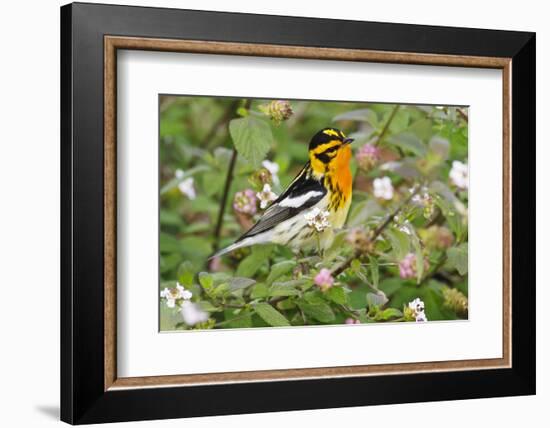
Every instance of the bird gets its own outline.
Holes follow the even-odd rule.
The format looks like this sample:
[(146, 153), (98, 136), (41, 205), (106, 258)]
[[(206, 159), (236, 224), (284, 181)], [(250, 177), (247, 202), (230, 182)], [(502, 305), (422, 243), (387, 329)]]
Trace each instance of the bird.
[[(347, 138), (341, 130), (328, 127), (317, 132), (311, 139), (309, 146), (309, 159), (285, 190), (266, 209), (258, 221), (232, 244), (212, 255), (210, 259), (224, 255), (237, 249), (254, 245), (272, 243), (287, 246), (296, 251), (317, 245), (321, 252), (329, 248), (334, 240), (334, 230), (342, 227), (345, 223), (352, 199), (352, 173), (350, 167), (352, 138)], [(317, 215), (322, 223), (318, 230), (311, 222), (311, 218)]]

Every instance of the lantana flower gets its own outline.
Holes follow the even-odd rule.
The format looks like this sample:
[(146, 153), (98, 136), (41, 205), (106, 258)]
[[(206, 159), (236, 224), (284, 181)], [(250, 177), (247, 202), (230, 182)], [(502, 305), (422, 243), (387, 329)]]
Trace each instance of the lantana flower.
[(325, 291), (332, 287), (334, 283), (334, 279), (330, 270), (324, 268), (320, 270), (320, 271), (314, 278), (314, 283), (323, 291)]
[(394, 194), (394, 190), (390, 177), (385, 176), (381, 178), (376, 178), (373, 182), (373, 192), (375, 197), (386, 200), (391, 200)]
[(468, 189), (468, 183), (469, 179), (468, 170), (468, 165), (456, 160), (452, 162), (452, 168), (449, 174), (449, 177), (453, 184), (455, 184), (458, 188), (463, 189)]
[(409, 311), (411, 311), (413, 316), (414, 316), (416, 322), (423, 322), (428, 321), (428, 319), (425, 313), (425, 305), (423, 301), (419, 298), (415, 298), (414, 300), (408, 303), (408, 307)]
[(426, 229), (421, 229), (419, 232), (420, 236), (426, 247), (440, 250), (444, 250), (448, 248), (453, 244), (454, 238), (453, 234), (447, 227), (443, 226), (436, 225), (432, 225)]
[(271, 202), (277, 199), (277, 195), (273, 192), (270, 185), (266, 183), (266, 185), (265, 183), (261, 192), (256, 193), (256, 197), (259, 199), (260, 203), (260, 207), (261, 209), (265, 209)]
[(365, 171), (369, 171), (375, 166), (377, 165), (380, 160), (380, 149), (372, 143), (366, 143), (358, 150), (356, 154), (356, 158), (359, 168)]
[(205, 322), (210, 318), (207, 312), (200, 308), (200, 306), (190, 301), (184, 301), (181, 306), (181, 311), (182, 317), (185, 323), (190, 326), (193, 326), (199, 323)]
[(278, 163), (267, 160), (263, 160), (265, 161), (262, 161), (262, 167), (266, 169), (271, 173), (271, 177), (272, 181), (275, 186), (279, 186), (280, 185), (280, 181), (278, 175), (280, 168), (278, 164)]
[[(417, 259), (415, 253), (408, 253), (399, 263), (399, 269), (400, 277), (404, 279), (415, 278), (417, 274)], [(429, 269), (429, 265), (426, 259), (424, 259), (424, 265), (425, 269)]]
[(361, 324), (361, 321), (350, 317), (345, 319), (344, 323), (348, 325), (352, 325)]
[(176, 302), (181, 299), (185, 301), (191, 299), (193, 295), (191, 291), (185, 289), (181, 284), (177, 283), (176, 288), (166, 288), (160, 292), (160, 297), (166, 299), (166, 303), (167, 307), (172, 308), (176, 307)]
[(412, 203), (422, 208), (423, 208), (423, 214), (425, 218), (429, 219), (434, 213), (435, 205), (433, 198), (427, 191), (420, 193), (414, 195), (411, 200)]
[(306, 220), (308, 225), (313, 228), (318, 232), (321, 232), (328, 228), (332, 226), (328, 220), (330, 214), (327, 210), (321, 211), (317, 206), (303, 215)]
[(234, 197), (233, 206), (234, 210), (239, 213), (245, 214), (252, 215), (256, 214), (257, 210), (257, 202), (256, 193), (251, 189), (245, 189), (245, 190), (237, 192)]
[[(178, 188), (182, 194), (186, 195), (190, 200), (194, 200), (196, 197), (196, 191), (194, 185), (194, 177), (188, 177), (178, 183)], [(176, 179), (181, 180), (185, 174), (183, 170), (177, 169), (175, 172)]]

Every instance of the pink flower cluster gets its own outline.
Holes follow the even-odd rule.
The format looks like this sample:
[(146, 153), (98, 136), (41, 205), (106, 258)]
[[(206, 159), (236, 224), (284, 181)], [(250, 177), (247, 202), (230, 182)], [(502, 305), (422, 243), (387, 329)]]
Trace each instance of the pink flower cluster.
[[(417, 260), (416, 255), (412, 253), (408, 253), (399, 264), (399, 269), (400, 277), (404, 279), (412, 278), (416, 278), (417, 272), (416, 266)], [(428, 262), (424, 259), (424, 264), (425, 270), (429, 268)]]
[(360, 320), (349, 317), (345, 320), (345, 324), (351, 325), (360, 324), (361, 324)]
[(378, 147), (371, 143), (367, 143), (362, 146), (357, 152), (356, 157), (358, 164), (359, 168), (367, 171), (373, 168), (380, 160), (380, 151)]
[(237, 192), (234, 197), (233, 206), (234, 210), (239, 213), (245, 214), (252, 215), (256, 214), (257, 210), (257, 200), (256, 193), (251, 189), (245, 189), (245, 190)]
[(323, 291), (325, 291), (332, 287), (334, 283), (334, 279), (332, 275), (330, 270), (324, 268), (320, 270), (320, 272), (315, 276), (314, 281), (314, 283)]

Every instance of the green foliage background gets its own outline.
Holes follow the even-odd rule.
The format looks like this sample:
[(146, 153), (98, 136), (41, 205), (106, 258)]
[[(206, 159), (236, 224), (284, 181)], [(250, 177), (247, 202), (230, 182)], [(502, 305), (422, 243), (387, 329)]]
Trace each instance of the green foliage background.
[[(231, 328), (342, 323), (351, 317), (363, 323), (414, 320), (405, 308), (416, 297), (424, 300), (429, 321), (467, 318), (467, 191), (456, 188), (448, 179), (453, 159), (467, 164), (468, 148), (467, 108), (362, 103), (290, 101), (294, 114), (279, 125), (262, 113), (260, 107), (271, 100), (250, 100), (206, 97), (164, 96), (160, 99), (160, 290), (175, 287), (177, 281), (193, 293), (193, 301), (209, 314), (209, 321), (198, 324), (193, 328)], [(213, 271), (206, 261), (214, 249), (214, 231), (233, 150), (238, 150), (233, 180), (228, 193), (219, 248), (229, 245), (244, 231), (232, 208), (233, 197), (237, 191), (253, 187), (250, 180), (264, 158), (278, 163), (281, 186), (272, 190), (279, 194), (308, 159), (307, 145), (314, 133), (328, 126), (337, 127), (356, 140), (353, 145), (355, 152), (368, 142), (377, 144), (383, 154), (380, 163), (369, 171), (359, 170), (355, 159), (351, 162), (355, 179), (353, 201), (346, 228), (338, 234), (333, 248), (321, 259), (314, 251), (299, 260), (289, 249), (274, 245), (260, 246), (239, 250), (222, 258), (222, 263)], [(415, 186), (431, 198), (431, 214), (426, 217), (424, 207), (405, 204), (368, 251), (359, 252), (346, 238), (353, 227), (369, 233), (401, 205)], [(314, 275), (323, 267), (333, 270), (347, 260), (351, 262), (331, 289), (322, 292), (313, 282)], [(168, 308), (160, 299), (161, 330), (188, 329), (177, 308)], [(372, 180), (389, 175), (396, 191), (392, 201), (379, 200), (372, 195)], [(416, 278), (400, 278), (397, 264), (407, 253), (414, 253), (418, 261)], [(434, 244), (433, 230), (438, 227), (450, 230), (453, 244), (444, 248)], [(196, 198), (192, 200), (179, 190), (178, 183), (193, 176)], [(176, 178), (177, 169), (185, 171), (183, 177)], [(410, 229), (406, 234), (403, 225)]]

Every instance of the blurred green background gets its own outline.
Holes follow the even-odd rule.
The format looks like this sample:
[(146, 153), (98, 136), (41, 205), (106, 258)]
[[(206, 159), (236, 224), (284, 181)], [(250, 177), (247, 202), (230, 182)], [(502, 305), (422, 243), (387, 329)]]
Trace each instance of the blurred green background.
[[(368, 227), (369, 223), (380, 221), (394, 208), (392, 204), (402, 199), (405, 189), (419, 183), (428, 186), (436, 201), (434, 218), (423, 218), (421, 210), (408, 209), (400, 220), (412, 224), (430, 266), (439, 265), (437, 271), (419, 285), (414, 281), (400, 278), (394, 260), (389, 256), (378, 259), (376, 286), (389, 300), (383, 307), (402, 309), (405, 304), (416, 297), (422, 297), (430, 320), (464, 318), (467, 314), (454, 307), (446, 289), (457, 289), (466, 300), (468, 292), (464, 260), (467, 268), (467, 190), (453, 188), (448, 176), (454, 159), (467, 163), (468, 145), (467, 108), (361, 103), (289, 100), (293, 113), (288, 120), (278, 124), (263, 115), (260, 107), (272, 100), (251, 100), (249, 106), (244, 99), (182, 96), (161, 96), (159, 100), (160, 125), (160, 289), (171, 287), (186, 271), (191, 278), (188, 282), (198, 301), (202, 292), (195, 275), (199, 272), (213, 270), (234, 275), (241, 261), (255, 250), (245, 249), (223, 259), (216, 267), (208, 266), (207, 259), (213, 252), (213, 236), (234, 145), (228, 127), (229, 121), (247, 113), (268, 124), (272, 136), (266, 158), (278, 165), (280, 185), (274, 184), (273, 191), (278, 194), (288, 185), (308, 159), (308, 145), (312, 136), (323, 127), (334, 126), (355, 139), (353, 146), (357, 152), (366, 142), (377, 143), (381, 153), (380, 163), (369, 171), (359, 171), (356, 159), (351, 160), (354, 178), (354, 197), (348, 220), (350, 226)], [(220, 240), (220, 248), (232, 243), (244, 230), (232, 208), (234, 193), (251, 187), (251, 177), (259, 168), (242, 156), (238, 156), (233, 180), (229, 189)], [(346, 280), (346, 303), (357, 309), (369, 308), (367, 294), (373, 292), (373, 280), (363, 285), (360, 272), (348, 273), (342, 276)], [(451, 230), (460, 260), (449, 257), (448, 248), (427, 249), (428, 229), (431, 225)], [(372, 196), (373, 178), (389, 175), (397, 192), (393, 202), (381, 201)], [(254, 273), (253, 279), (259, 281), (267, 276), (273, 263), (295, 258), (286, 248), (274, 248), (270, 259)], [(181, 327), (177, 313), (161, 304), (161, 330)], [(396, 227), (397, 238), (386, 236), (389, 245), (380, 248), (380, 252), (388, 252), (402, 236)], [(225, 320), (223, 315), (214, 312), (210, 315), (219, 322)], [(372, 279), (369, 263), (364, 263), (365, 275)], [(344, 321), (337, 312), (334, 323)], [(461, 272), (457, 271), (457, 263), (462, 263)], [(264, 326), (261, 319), (255, 325)], [(182, 190), (182, 182), (188, 185)], [(407, 242), (407, 248), (414, 248)]]

